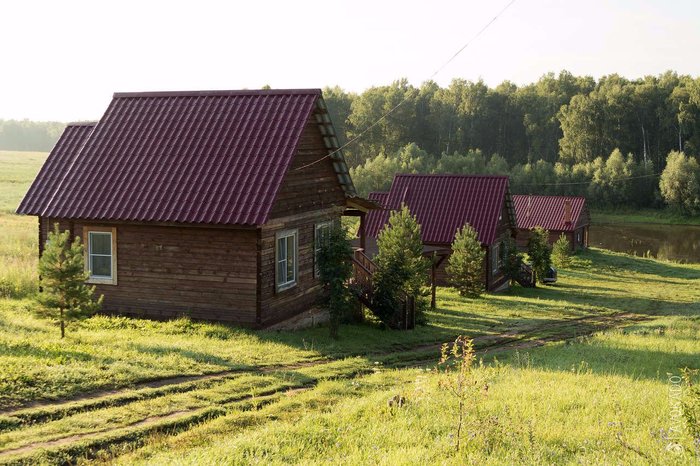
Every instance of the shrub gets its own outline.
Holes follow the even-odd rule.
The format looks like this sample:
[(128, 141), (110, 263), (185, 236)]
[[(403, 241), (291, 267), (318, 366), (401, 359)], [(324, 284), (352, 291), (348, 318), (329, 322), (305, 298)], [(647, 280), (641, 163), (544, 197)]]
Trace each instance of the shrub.
[(468, 297), (477, 297), (484, 292), (484, 281), (483, 274), (485, 253), (478, 239), (478, 234), (474, 228), (467, 223), (456, 233), (455, 238), (452, 244), (452, 253), (449, 258), (446, 270), (451, 282), (459, 291), (460, 295)]
[(551, 258), (554, 265), (558, 268), (565, 268), (571, 266), (571, 247), (570, 243), (563, 232), (558, 239), (554, 244), (552, 248)]
[(325, 301), (330, 317), (330, 333), (333, 338), (337, 338), (339, 325), (341, 321), (350, 311), (352, 305), (351, 296), (347, 284), (352, 274), (352, 267), (351, 263), (352, 249), (347, 238), (347, 230), (337, 223), (334, 223), (322, 244), (318, 256), (318, 268), (321, 281), (329, 292)]
[(534, 273), (535, 271), (536, 280), (542, 282), (546, 275), (551, 265), (551, 251), (548, 242), (549, 232), (546, 230), (538, 226), (531, 230), (530, 238), (528, 240), (528, 253), (532, 266)]
[(54, 231), (49, 233), (47, 242), (39, 263), (39, 272), (44, 293), (39, 294), (39, 299), (46, 312), (57, 316), (60, 322), (61, 338), (65, 338), (65, 322), (82, 318), (97, 311), (100, 307), (103, 299), (102, 295), (96, 302), (93, 298), (95, 288), (85, 285), (88, 277), (84, 267), (84, 249), (78, 236), (71, 243), (68, 231), (61, 232), (55, 223)]
[(508, 237), (503, 243), (503, 250), (504, 264), (503, 269), (504, 275), (511, 281), (511, 285), (515, 283), (516, 279), (520, 272), (521, 266), (523, 260), (522, 255), (517, 250), (515, 241), (512, 237)]
[(420, 227), (415, 218), (405, 205), (398, 211), (392, 212), (387, 225), (378, 236), (377, 243), (379, 251), (375, 261), (378, 269), (374, 277), (374, 307), (373, 311), (384, 323), (393, 328), (399, 328), (403, 326), (401, 322), (403, 318), (400, 314), (402, 292), (415, 298), (416, 308), (415, 323), (426, 323), (425, 314), (428, 304), (424, 291), (427, 280), (427, 274), (430, 267), (430, 261), (423, 256), (423, 246), (421, 238)]

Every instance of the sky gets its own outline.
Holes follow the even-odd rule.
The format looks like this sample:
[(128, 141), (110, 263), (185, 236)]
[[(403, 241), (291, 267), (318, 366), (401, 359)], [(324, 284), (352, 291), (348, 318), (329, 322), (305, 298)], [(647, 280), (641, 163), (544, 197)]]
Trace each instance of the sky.
[[(476, 34), (509, 4), (510, 0), (413, 1), (373, 0), (250, 0), (246, 1), (68, 0), (14, 0), (0, 4), (0, 118), (65, 121), (96, 120), (103, 114), (114, 92), (259, 88), (267, 84), (275, 88), (318, 88), (337, 85), (348, 91), (358, 92), (404, 78), (417, 87), (440, 69), (434, 80), (443, 87), (454, 79), (483, 80), (492, 87), (507, 79), (519, 85), (536, 81), (543, 73), (565, 69), (577, 75), (603, 76), (614, 72), (631, 79), (671, 70), (700, 77), (700, 2), (675, 0), (660, 1), (604, 0), (516, 0), (475, 40)], [(466, 43), (467, 47), (443, 69), (440, 68)]]

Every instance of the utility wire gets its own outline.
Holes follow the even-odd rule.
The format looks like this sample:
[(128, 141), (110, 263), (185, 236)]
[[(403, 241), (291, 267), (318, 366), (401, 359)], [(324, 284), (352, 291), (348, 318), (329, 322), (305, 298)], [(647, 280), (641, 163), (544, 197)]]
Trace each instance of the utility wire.
[[(403, 99), (374, 122), (340, 147), (320, 158), (314, 161), (297, 168), (294, 171), (302, 170), (318, 163), (328, 158), (341, 151), (361, 138), (368, 132), (384, 120), (404, 103), (409, 99), (409, 93), (405, 93)], [(434, 72), (430, 76), (427, 80), (431, 80), (447, 66), (473, 42), (485, 32), (504, 12), (514, 4), (518, 0), (512, 0), (502, 9), (484, 26), (443, 64)]]

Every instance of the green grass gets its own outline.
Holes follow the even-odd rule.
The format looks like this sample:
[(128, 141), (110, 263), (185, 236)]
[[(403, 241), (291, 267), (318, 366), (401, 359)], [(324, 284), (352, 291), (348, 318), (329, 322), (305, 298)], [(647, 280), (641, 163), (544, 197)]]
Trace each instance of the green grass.
[(532, 289), (515, 288), (507, 293), (488, 295), (480, 299), (464, 299), (451, 289), (441, 289), (438, 296), (438, 309), (427, 314), (431, 323), (412, 332), (386, 331), (373, 324), (342, 326), (339, 340), (331, 340), (325, 327), (293, 332), (258, 332), (212, 323), (196, 323), (185, 319), (163, 322), (117, 317), (97, 316), (68, 326), (66, 339), (61, 341), (56, 323), (36, 316), (34, 300), (0, 299), (0, 373), (8, 374), (0, 380), (0, 408), (21, 405), (32, 401), (57, 399), (95, 390), (127, 387), (137, 382), (175, 376), (211, 373), (226, 370), (247, 370), (265, 366), (327, 360), (357, 355), (391, 363), (415, 359), (414, 347), (451, 340), (457, 335), (486, 336), (515, 330), (533, 339), (589, 333), (597, 328), (597, 323), (578, 319), (628, 312), (644, 316), (700, 314), (700, 265), (680, 265), (592, 250), (577, 257), (577, 267), (561, 272), (558, 285)]
[(700, 225), (700, 215), (684, 215), (669, 209), (634, 209), (623, 208), (619, 209), (591, 209), (591, 219), (592, 223), (605, 224), (632, 223), (674, 224), (679, 225)]
[[(117, 464), (506, 464), (690, 464), (694, 461), (692, 441), (685, 432), (680, 441), (686, 453), (668, 452), (669, 402), (667, 373), (679, 374), (679, 368), (689, 365), (698, 366), (700, 318), (665, 317), (658, 320), (604, 333), (570, 344), (560, 344), (517, 353), (477, 369), (490, 380), (487, 395), (476, 397), (466, 410), (463, 450), (454, 452), (457, 401), (438, 386), (439, 377), (429, 370), (390, 370), (357, 379), (323, 382), (314, 390), (271, 404), (256, 412), (235, 412), (178, 435), (147, 438), (143, 447), (118, 458)], [(398, 393), (408, 400), (402, 409), (389, 409), (386, 401)]]
[(37, 218), (16, 216), (14, 212), (46, 158), (47, 154), (38, 152), (20, 152), (0, 151), (0, 298), (5, 297), (19, 298), (32, 295), (36, 292), (37, 241)]
[[(15, 410), (0, 415), (0, 462), (55, 463), (94, 459), (125, 464), (289, 464), (466, 464), (680, 464), (693, 462), (687, 431), (681, 440), (687, 451), (679, 456), (666, 450), (669, 421), (668, 374), (678, 374), (681, 367), (700, 367), (700, 265), (683, 265), (592, 249), (575, 257), (572, 268), (560, 271), (558, 284), (534, 289), (519, 288), (470, 300), (447, 288), (438, 290), (438, 308), (428, 313), (430, 324), (409, 332), (389, 331), (372, 324), (341, 326), (340, 340), (332, 340), (324, 327), (294, 332), (257, 332), (214, 323), (197, 323), (184, 319), (162, 322), (99, 315), (69, 326), (62, 341), (56, 323), (36, 315), (36, 219), (11, 214), (39, 167), (43, 154), (0, 153), (0, 279), (0, 410)], [(490, 380), (488, 394), (467, 406), (465, 448), (458, 454), (454, 453), (455, 400), (441, 389), (432, 371), (390, 367), (429, 366), (438, 357), (437, 345), (461, 334), (473, 337), (486, 363), (476, 371)], [(147, 381), (206, 374), (216, 375), (208, 379), (182, 380), (159, 386), (140, 386)], [(63, 442), (8, 457), (1, 451), (49, 441)], [(387, 400), (398, 393), (409, 401), (401, 410), (387, 407)], [(605, 328), (622, 314), (624, 327), (570, 340)], [(530, 343), (569, 340), (532, 349)], [(651, 214), (625, 214), (628, 220)], [(306, 390), (287, 394), (284, 390), (302, 387)], [(515, 344), (510, 350), (491, 345)]]

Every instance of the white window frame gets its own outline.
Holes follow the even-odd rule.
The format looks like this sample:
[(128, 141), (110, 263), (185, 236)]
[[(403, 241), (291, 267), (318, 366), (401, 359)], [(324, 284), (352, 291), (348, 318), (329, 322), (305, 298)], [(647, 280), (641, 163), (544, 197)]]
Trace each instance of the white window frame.
[(314, 275), (316, 278), (320, 278), (319, 261), (319, 254), (323, 245), (321, 244), (322, 236), (322, 231), (326, 228), (329, 236), (332, 226), (333, 228), (333, 221), (326, 221), (315, 224), (314, 229)]
[[(296, 286), (298, 282), (298, 256), (298, 229), (292, 229), (279, 232), (275, 234), (275, 277), (276, 291), (279, 292)], [(281, 251), (279, 245), (280, 239), (286, 239), (292, 237), (294, 249), (293, 254), (294, 266), (292, 279), (286, 276), (287, 268), (288, 254), (285, 254), (285, 258), (280, 257)], [(285, 262), (284, 272), (285, 276), (280, 276), (280, 263)], [(285, 249), (287, 246), (288, 242), (285, 242)]]
[[(116, 227), (97, 227), (87, 226), (83, 228), (83, 241), (85, 253), (84, 259), (86, 271), (89, 275), (87, 283), (98, 284), (117, 285), (117, 231)], [(99, 254), (92, 254), (91, 247), (91, 233), (110, 234), (110, 240), (111, 248), (109, 257), (111, 258), (111, 276), (103, 276), (93, 275), (91, 269), (91, 258)], [(103, 257), (108, 255), (99, 255)]]
[(492, 274), (497, 274), (500, 270), (501, 261), (500, 256), (500, 243), (496, 243), (492, 248), (491, 262)]

